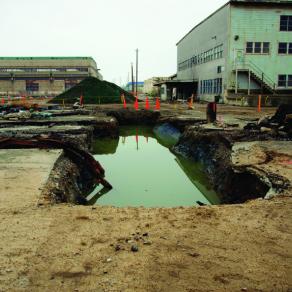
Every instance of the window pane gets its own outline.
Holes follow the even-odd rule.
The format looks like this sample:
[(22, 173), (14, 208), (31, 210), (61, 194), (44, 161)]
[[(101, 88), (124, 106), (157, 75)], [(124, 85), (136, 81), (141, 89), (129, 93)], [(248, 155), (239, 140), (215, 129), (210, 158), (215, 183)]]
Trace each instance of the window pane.
[(289, 43), (289, 45), (288, 54), (292, 54), (292, 43)]
[(246, 45), (246, 53), (253, 53), (253, 42), (247, 42)]
[(278, 53), (281, 54), (287, 54), (287, 43), (281, 43), (283, 42), (279, 43)]
[(288, 16), (281, 16), (280, 19), (280, 31), (287, 31), (288, 29)]
[(278, 75), (278, 86), (281, 87), (286, 87), (287, 75)]
[(288, 16), (288, 26), (287, 24), (288, 28), (288, 31), (292, 31), (292, 16)]
[(268, 42), (264, 42), (263, 45), (263, 53), (265, 54), (269, 54), (269, 49), (270, 51), (269, 46), (270, 48), (270, 43)]
[(288, 75), (288, 86), (291, 87), (292, 87), (292, 75)]
[(261, 42), (255, 42), (254, 53), (261, 53)]

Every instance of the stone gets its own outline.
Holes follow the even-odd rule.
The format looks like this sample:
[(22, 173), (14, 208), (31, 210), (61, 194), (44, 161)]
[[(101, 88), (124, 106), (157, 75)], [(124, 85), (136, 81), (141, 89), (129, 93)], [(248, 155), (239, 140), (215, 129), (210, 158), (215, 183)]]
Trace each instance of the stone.
[(117, 251), (121, 250), (121, 246), (120, 245), (116, 245), (115, 247), (115, 251)]
[(151, 245), (153, 243), (150, 241), (144, 241), (143, 244), (146, 245)]
[(261, 117), (258, 121), (258, 125), (265, 125), (269, 123), (269, 117), (268, 116), (265, 116)]
[(262, 133), (269, 133), (273, 130), (272, 129), (265, 127), (261, 127), (260, 130)]
[(138, 252), (139, 250), (138, 246), (136, 245), (132, 245), (131, 247), (131, 251), (134, 252)]
[(188, 255), (190, 255), (192, 257), (196, 257), (200, 256), (200, 254), (195, 252), (189, 252)]

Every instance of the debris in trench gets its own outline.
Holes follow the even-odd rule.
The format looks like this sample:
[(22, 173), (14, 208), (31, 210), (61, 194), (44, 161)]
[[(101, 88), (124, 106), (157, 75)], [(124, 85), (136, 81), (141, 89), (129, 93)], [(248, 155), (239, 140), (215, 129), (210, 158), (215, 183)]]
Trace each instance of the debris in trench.
[(292, 138), (292, 105), (285, 104), (281, 104), (283, 105), (280, 105), (277, 111), (274, 116), (270, 117), (269, 116), (265, 116), (259, 119), (257, 123), (253, 122), (248, 124), (243, 128), (246, 130), (250, 130), (257, 131), (268, 134), (278, 136), (281, 138), (285, 138), (290, 139)]
[(52, 117), (53, 115), (52, 113), (48, 112), (48, 106), (46, 107), (41, 107), (37, 104), (22, 104), (24, 105), (18, 104), (6, 104), (8, 105), (0, 106), (0, 118), (8, 120), (18, 120), (39, 119), (43, 119)]

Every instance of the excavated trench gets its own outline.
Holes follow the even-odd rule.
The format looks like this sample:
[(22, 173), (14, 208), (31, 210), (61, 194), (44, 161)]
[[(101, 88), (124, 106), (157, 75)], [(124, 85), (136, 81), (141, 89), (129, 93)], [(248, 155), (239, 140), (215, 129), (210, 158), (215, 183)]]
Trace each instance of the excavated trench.
[(232, 150), (232, 145), (236, 138), (241, 139), (244, 137), (237, 132), (232, 135), (231, 133), (221, 133), (200, 131), (194, 131), (189, 128), (182, 136), (179, 142), (173, 147), (173, 151), (200, 162), (204, 165), (207, 174), (214, 189), (218, 194), (222, 204), (241, 203), (251, 199), (264, 198), (270, 189), (269, 183), (257, 174), (250, 171), (245, 167), (237, 167), (231, 162)]
[[(175, 157), (180, 157), (190, 165), (187, 170), (184, 170), (186, 177), (195, 184), (211, 191), (216, 198), (201, 202), (194, 197), (186, 205), (207, 204), (225, 204), (242, 203), (252, 199), (263, 198), (272, 190), (277, 191), (277, 182), (280, 177), (268, 177), (261, 172), (255, 171), (247, 166), (237, 166), (232, 160), (232, 146), (237, 142), (265, 140), (272, 139), (267, 135), (259, 135), (249, 131), (239, 130), (235, 130), (230, 132), (220, 131), (208, 131), (197, 126), (194, 126), (195, 121), (181, 123), (181, 119), (176, 119), (172, 117), (168, 119), (160, 119), (159, 113), (155, 112), (143, 111), (138, 112), (126, 110), (108, 112), (109, 117), (114, 117), (117, 121), (117, 130), (121, 130), (121, 125), (130, 125), (139, 128), (139, 125), (147, 125), (150, 127), (158, 127), (166, 124), (175, 129), (179, 128), (181, 133), (180, 137), (176, 144), (165, 145)], [(59, 183), (59, 191), (51, 191), (54, 195), (54, 201), (70, 202), (81, 204), (87, 204), (98, 203), (97, 197), (107, 198), (109, 191), (93, 184), (93, 179), (86, 169), (86, 165), (80, 168), (80, 163), (65, 161), (61, 161), (53, 172), (51, 178), (57, 172), (56, 178), (61, 177), (61, 181), (68, 183)], [(199, 180), (193, 179), (192, 176), (196, 168), (196, 162), (200, 169), (204, 184)], [(135, 180), (139, 177), (139, 168), (137, 172), (130, 177), (124, 176), (123, 180)], [(123, 176), (123, 166), (125, 169), (130, 162), (127, 157), (120, 171), (120, 176)], [(120, 206), (124, 206), (124, 204), (114, 203), (114, 200), (109, 200), (106, 204)], [(156, 205), (151, 205), (138, 201), (140, 204), (132, 204), (134, 206), (142, 205), (146, 206), (155, 207)], [(184, 202), (173, 204), (165, 204), (165, 206), (175, 206), (184, 205)], [(133, 142), (140, 135), (131, 133)], [(114, 147), (110, 143), (117, 143), (110, 139), (108, 141), (108, 147)], [(107, 167), (104, 164), (106, 178), (109, 176)], [(119, 189), (121, 186), (113, 184), (113, 190)], [(168, 177), (167, 169), (161, 175)], [(102, 140), (98, 137), (93, 145)], [(159, 196), (159, 189), (153, 191)], [(101, 154), (92, 149), (90, 150), (94, 153)], [(197, 121), (198, 125), (202, 124), (202, 121)], [(207, 199), (208, 195), (201, 192)], [(101, 144), (102, 147), (107, 147), (106, 144)], [(180, 192), (178, 188), (177, 192), (178, 196)], [(169, 138), (173, 138), (170, 133)], [(128, 135), (123, 135), (119, 139)], [(127, 202), (128, 206), (132, 203)], [(163, 126), (161, 132), (163, 135)], [(94, 189), (95, 195), (92, 195)], [(157, 206), (163, 206), (159, 203)], [(147, 176), (143, 179), (147, 180)], [(135, 192), (139, 195), (139, 191)], [(65, 164), (67, 168), (63, 166)]]

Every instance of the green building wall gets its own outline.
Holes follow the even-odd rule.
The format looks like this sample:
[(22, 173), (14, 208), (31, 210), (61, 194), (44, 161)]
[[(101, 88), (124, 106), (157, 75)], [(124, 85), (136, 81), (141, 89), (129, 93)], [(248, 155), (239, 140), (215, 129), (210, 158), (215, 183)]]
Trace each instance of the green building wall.
[[(232, 4), (230, 12), (230, 21), (229, 54), (227, 68), (228, 66), (228, 89), (234, 88), (235, 80), (235, 74), (232, 70), (235, 66), (234, 61), (237, 59), (239, 68), (241, 66), (240, 62), (248, 63), (250, 62), (260, 68), (262, 72), (272, 80), (277, 88), (278, 78), (279, 74), (288, 74), (292, 75), (292, 55), (284, 55), (278, 54), (278, 42), (292, 42), (292, 32), (284, 32), (280, 31), (280, 15), (292, 15), (292, 9), (284, 6), (271, 5), (251, 6), (243, 6)], [(270, 50), (269, 54), (246, 54), (245, 51), (247, 42), (270, 42)], [(239, 74), (238, 85), (239, 89), (246, 89), (248, 82), (248, 74)], [(252, 83), (251, 89), (259, 88), (261, 86), (253, 82)], [(239, 36), (238, 40), (235, 40), (235, 36)], [(242, 57), (237, 58), (237, 54)], [(242, 50), (242, 56), (240, 53)]]

